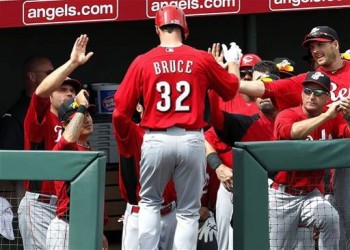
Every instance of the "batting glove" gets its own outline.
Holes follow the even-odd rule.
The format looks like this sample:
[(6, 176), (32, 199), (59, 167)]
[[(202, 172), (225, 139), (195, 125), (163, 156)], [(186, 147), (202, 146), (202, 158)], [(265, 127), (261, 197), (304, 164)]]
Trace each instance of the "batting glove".
[(205, 243), (209, 242), (208, 241), (212, 242), (214, 239), (214, 237), (217, 238), (217, 226), (215, 221), (214, 216), (212, 212), (210, 212), (210, 216), (208, 218), (203, 224), (201, 228), (200, 228), (198, 232), (199, 234), (198, 239), (200, 240), (204, 240)]
[(226, 60), (226, 63), (233, 62), (239, 64), (242, 57), (243, 56), (242, 51), (239, 47), (235, 42), (231, 42), (230, 45), (231, 46), (229, 50), (225, 44), (222, 44), (222, 48), (225, 60)]

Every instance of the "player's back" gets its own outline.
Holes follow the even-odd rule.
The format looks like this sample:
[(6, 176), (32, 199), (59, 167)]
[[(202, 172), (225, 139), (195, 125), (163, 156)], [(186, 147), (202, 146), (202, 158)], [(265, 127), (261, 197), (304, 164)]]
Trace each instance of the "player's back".
[(191, 129), (197, 129), (206, 126), (205, 115), (207, 111), (206, 101), (207, 91), (209, 88), (213, 88), (226, 99), (232, 98), (237, 91), (238, 85), (235, 77), (227, 73), (225, 69), (218, 65), (212, 56), (203, 51), (197, 50), (189, 46), (183, 45), (179, 47), (170, 48), (158, 46), (158, 47), (141, 56), (140, 65), (141, 69), (142, 79), (143, 96), (145, 101), (145, 112), (141, 124), (145, 128), (167, 128), (175, 126)]

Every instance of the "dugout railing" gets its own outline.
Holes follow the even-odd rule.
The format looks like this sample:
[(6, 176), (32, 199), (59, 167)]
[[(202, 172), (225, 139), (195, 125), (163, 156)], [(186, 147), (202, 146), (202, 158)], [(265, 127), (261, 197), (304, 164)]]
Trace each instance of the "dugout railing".
[(268, 184), (267, 186), (268, 173), (283, 170), (312, 170), (314, 169), (345, 168), (350, 166), (350, 139), (338, 139), (336, 140), (314, 141), (282, 141), (262, 142), (236, 143), (234, 149), (234, 214), (233, 218), (234, 236), (234, 249), (247, 250), (269, 250), (268, 202)]
[(104, 189), (106, 165), (106, 158), (104, 152), (84, 152), (62, 151), (58, 152), (42, 151), (0, 151), (0, 180), (63, 180), (71, 182), (70, 197), (70, 234), (69, 249), (93, 250), (102, 249), (103, 222), (104, 204)]

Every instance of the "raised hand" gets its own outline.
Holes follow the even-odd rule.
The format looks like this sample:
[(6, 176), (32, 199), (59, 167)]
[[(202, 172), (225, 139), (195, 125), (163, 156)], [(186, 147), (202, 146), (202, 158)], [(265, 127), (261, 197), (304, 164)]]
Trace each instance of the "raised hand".
[(209, 47), (208, 49), (208, 53), (213, 55), (213, 56), (218, 63), (220, 65), (224, 68), (227, 68), (227, 64), (224, 63), (224, 55), (222, 50), (221, 49), (220, 43), (213, 43), (212, 48)]
[(230, 48), (229, 50), (225, 44), (222, 44), (223, 54), (225, 59), (227, 63), (233, 62), (237, 64), (239, 64), (242, 57), (243, 56), (242, 51), (238, 45), (236, 43), (232, 42), (230, 44)]
[(90, 53), (86, 54), (86, 49), (89, 39), (87, 35), (85, 34), (81, 35), (76, 39), (76, 40), (71, 52), (70, 59), (73, 62), (71, 63), (76, 63), (80, 65), (84, 64), (90, 59), (93, 54), (93, 52), (88, 52)]

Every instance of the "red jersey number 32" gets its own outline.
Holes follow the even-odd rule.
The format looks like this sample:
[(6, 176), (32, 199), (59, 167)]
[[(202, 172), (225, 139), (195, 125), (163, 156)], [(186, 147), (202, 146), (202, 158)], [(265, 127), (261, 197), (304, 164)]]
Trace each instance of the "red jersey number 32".
[[(164, 112), (169, 111), (172, 105), (173, 105), (171, 97), (171, 88), (169, 83), (165, 81), (161, 81), (156, 84), (156, 88), (157, 90), (161, 95), (162, 100), (158, 102), (157, 103), (157, 110)], [(180, 81), (176, 83), (176, 89), (180, 94), (175, 101), (175, 111), (189, 111), (190, 107), (187, 105), (183, 105), (184, 100), (187, 98), (190, 93), (190, 84), (186, 81)]]

